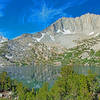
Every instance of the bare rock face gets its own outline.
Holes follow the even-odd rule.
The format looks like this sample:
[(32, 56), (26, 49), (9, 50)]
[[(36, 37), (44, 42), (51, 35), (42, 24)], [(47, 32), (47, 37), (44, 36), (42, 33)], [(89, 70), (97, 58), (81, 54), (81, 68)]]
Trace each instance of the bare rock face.
[(96, 36), (100, 35), (100, 15), (91, 14), (87, 14), (80, 17), (72, 18), (62, 18), (57, 21), (50, 26), (44, 30), (35, 34), (38, 34), (34, 36), (33, 34), (33, 40), (34, 38), (37, 42), (50, 43), (56, 45), (54, 44), (59, 44), (61, 46), (68, 48), (72, 48), (78, 44), (74, 41), (80, 41), (86, 39), (88, 39), (92, 37), (96, 37)]
[(85, 36), (85, 34), (88, 35), (93, 35), (88, 33), (95, 32), (100, 32), (100, 15), (88, 14), (85, 15), (81, 16), (82, 17), (70, 18), (62, 18), (60, 19), (45, 30), (43, 31), (47, 32), (54, 33), (56, 34), (61, 32), (62, 33), (68, 34), (75, 33), (84, 33)]
[(100, 35), (100, 15), (90, 14), (85, 14), (80, 17), (72, 18), (66, 18), (64, 17), (60, 19), (44, 30), (40, 32), (38, 32), (34, 34), (24, 34), (21, 36), (16, 38), (15, 40), (17, 39), (22, 40), (23, 38), (27, 38), (35, 42), (39, 42), (51, 45), (57, 45), (61, 46), (65, 48), (72, 48), (76, 46), (77, 46), (77, 41), (82, 41), (80, 40), (88, 39), (92, 37), (98, 37), (96, 36)]

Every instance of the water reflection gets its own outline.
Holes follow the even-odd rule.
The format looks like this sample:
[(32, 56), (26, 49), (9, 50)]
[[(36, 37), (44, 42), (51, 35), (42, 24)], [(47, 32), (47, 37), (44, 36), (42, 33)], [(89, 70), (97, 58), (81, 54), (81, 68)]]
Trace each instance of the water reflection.
[(91, 66), (78, 65), (74, 65), (74, 71), (80, 74), (88, 75), (89, 70), (92, 74), (96, 74), (97, 77), (100, 77), (100, 66), (90, 65)]
[(9, 66), (5, 68), (0, 68), (0, 72), (6, 71), (11, 78), (14, 79), (19, 80), (17, 81), (23, 82), (23, 84), (30, 88), (40, 88), (44, 82), (48, 82), (49, 83), (49, 87), (51, 87), (56, 79), (57, 79), (57, 75), (58, 77), (60, 72), (61, 67), (59, 66), (55, 66), (48, 65), (44, 66), (24, 66), (20, 67), (16, 66), (10, 66), (9, 68)]
[[(14, 79), (15, 79), (21, 82), (26, 86), (30, 88), (39, 88), (44, 84), (42, 83), (47, 82), (49, 83), (49, 87), (53, 87), (52, 86), (57, 78), (60, 74), (61, 68), (61, 66), (57, 66), (48, 65), (44, 66), (24, 66), (20, 67), (16, 66), (10, 66), (3, 68), (0, 67), (0, 72), (6, 71), (11, 78)], [(100, 67), (98, 66), (92, 66), (74, 65), (73, 70), (74, 68), (74, 71), (80, 74), (83, 74), (87, 75), (88, 74), (88, 70), (89, 71), (94, 74), (96, 74), (99, 79), (100, 77)]]

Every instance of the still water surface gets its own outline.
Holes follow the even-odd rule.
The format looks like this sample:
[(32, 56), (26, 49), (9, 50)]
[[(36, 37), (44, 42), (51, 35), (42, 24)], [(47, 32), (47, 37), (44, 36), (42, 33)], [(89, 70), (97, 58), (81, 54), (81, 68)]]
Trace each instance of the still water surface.
[[(24, 66), (20, 67), (16, 66), (17, 67), (12, 66), (4, 68), (0, 68), (0, 72), (6, 71), (11, 78), (14, 79), (18, 80), (18, 81), (23, 83), (26, 86), (31, 89), (32, 88), (40, 88), (43, 84), (43, 83), (47, 82), (49, 83), (49, 87), (53, 87), (52, 86), (57, 78), (60, 74), (61, 68), (61, 66), (57, 66), (59, 67), (55, 66), (48, 65), (46, 66)], [(100, 78), (100, 67), (98, 66), (79, 66), (75, 65), (73, 68), (75, 72), (78, 72), (76, 73), (87, 75), (88, 73), (89, 70), (92, 73), (97, 75), (97, 78)]]

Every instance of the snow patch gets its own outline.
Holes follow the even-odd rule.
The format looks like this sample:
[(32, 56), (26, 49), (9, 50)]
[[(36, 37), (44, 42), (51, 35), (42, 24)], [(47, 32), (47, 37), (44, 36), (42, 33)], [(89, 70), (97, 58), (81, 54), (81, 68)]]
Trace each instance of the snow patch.
[(28, 46), (32, 46), (31, 42), (30, 44), (29, 42)]
[(10, 56), (6, 55), (5, 57), (9, 59), (12, 59), (12, 56)]
[(61, 30), (57, 30), (57, 33), (61, 32)]
[(75, 34), (72, 32), (68, 29), (69, 30), (63, 29), (63, 31), (59, 30), (56, 32), (59, 33), (60, 32), (66, 35), (69, 34)]
[(6, 42), (7, 40), (7, 39), (1, 36), (0, 37), (0, 43)]
[(50, 35), (50, 38), (53, 40), (51, 41), (55, 41), (55, 38), (54, 37)]
[(25, 49), (22, 50), (25, 51)]
[(39, 43), (43, 37), (44, 39), (45, 33), (42, 33), (42, 36), (39, 38), (37, 38), (33, 37), (33, 39), (37, 40)]
[(89, 33), (90, 36), (95, 34), (93, 33), (95, 32), (93, 32)]
[(95, 36), (95, 37), (100, 35), (100, 33), (97, 33)]
[(72, 34), (70, 30), (65, 30), (64, 28), (63, 32), (64, 30), (63, 34)]
[(44, 39), (45, 33), (44, 34), (43, 32), (41, 37), (36, 39), (39, 43), (40, 41), (43, 37)]

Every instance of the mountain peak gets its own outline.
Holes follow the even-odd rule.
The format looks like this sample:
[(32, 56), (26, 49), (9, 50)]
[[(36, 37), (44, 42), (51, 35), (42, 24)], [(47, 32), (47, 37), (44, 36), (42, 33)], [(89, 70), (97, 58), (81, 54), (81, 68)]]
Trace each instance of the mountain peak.
[(78, 40), (80, 41), (86, 39), (88, 39), (92, 37), (96, 37), (96, 36), (100, 35), (100, 15), (97, 15), (88, 13), (79, 17), (73, 18), (68, 18), (64, 17), (58, 20), (50, 26), (44, 30), (40, 32), (38, 32), (34, 34), (24, 34), (21, 36), (15, 39), (22, 39), (26, 40), (24, 39), (32, 40), (34, 42), (50, 43), (53, 45), (54, 44), (58, 44), (67, 48), (71, 48), (77, 45), (74, 41), (78, 41)]
[(57, 20), (67, 19), (65, 18), (69, 19), (72, 19), (84, 17), (92, 17), (90, 16), (95, 17), (96, 16), (100, 16), (100, 15), (92, 13), (87, 13), (78, 17), (63, 17)]
[(67, 30), (70, 30), (71, 32), (80, 33), (78, 32), (82, 33), (86, 33), (87, 35), (91, 32), (95, 31), (98, 32), (99, 31), (100, 33), (100, 23), (99, 25), (100, 21), (100, 15), (97, 15), (88, 13), (79, 17), (74, 18), (70, 18), (62, 17), (62, 18), (58, 20), (45, 30), (43, 31), (50, 31), (50, 33), (57, 33), (59, 29), (61, 31)]

